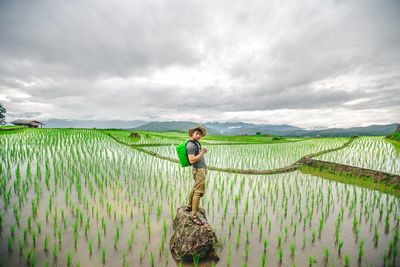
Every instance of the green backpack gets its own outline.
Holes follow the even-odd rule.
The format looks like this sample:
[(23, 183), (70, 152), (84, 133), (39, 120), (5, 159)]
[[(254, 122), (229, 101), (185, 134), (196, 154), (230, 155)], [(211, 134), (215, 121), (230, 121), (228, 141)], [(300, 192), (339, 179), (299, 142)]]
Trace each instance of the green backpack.
[(186, 167), (191, 165), (189, 161), (186, 147), (188, 142), (191, 142), (195, 144), (197, 149), (196, 148), (197, 155), (199, 149), (196, 143), (192, 140), (188, 140), (176, 146), (176, 150), (178, 155), (179, 161), (182, 167)]

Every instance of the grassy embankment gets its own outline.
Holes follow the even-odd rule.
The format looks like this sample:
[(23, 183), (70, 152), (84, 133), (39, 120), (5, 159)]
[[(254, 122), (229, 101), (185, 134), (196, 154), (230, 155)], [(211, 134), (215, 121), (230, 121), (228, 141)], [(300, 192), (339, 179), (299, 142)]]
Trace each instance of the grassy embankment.
[(17, 133), (21, 132), (27, 129), (27, 127), (23, 126), (0, 126), (0, 135), (6, 134), (10, 134)]
[(393, 145), (398, 153), (400, 154), (400, 132), (395, 132), (392, 134), (387, 136), (386, 139), (388, 141), (393, 144)]
[(319, 167), (321, 168), (316, 168), (304, 165), (299, 168), (302, 173), (320, 177), (320, 178), (337, 181), (342, 183), (349, 184), (378, 191), (396, 196), (396, 197), (400, 197), (400, 188), (399, 184), (395, 183), (389, 184), (386, 180), (378, 181), (374, 180), (371, 176), (362, 176), (356, 175), (349, 173), (338, 172), (329, 168)]
[[(135, 144), (139, 146), (173, 145), (176, 145), (189, 139), (189, 137), (186, 133), (172, 132), (159, 132), (137, 131), (133, 131), (140, 135), (140, 137), (132, 137), (129, 135), (133, 132), (128, 130), (106, 129), (108, 130), (100, 130), (103, 132), (109, 134), (123, 142), (129, 144)], [(243, 145), (252, 144), (269, 144), (280, 143), (295, 142), (305, 140), (304, 138), (293, 138), (264, 135), (231, 136), (208, 135), (201, 140), (202, 144), (206, 145), (210, 144), (215, 145), (236, 145), (245, 144)]]

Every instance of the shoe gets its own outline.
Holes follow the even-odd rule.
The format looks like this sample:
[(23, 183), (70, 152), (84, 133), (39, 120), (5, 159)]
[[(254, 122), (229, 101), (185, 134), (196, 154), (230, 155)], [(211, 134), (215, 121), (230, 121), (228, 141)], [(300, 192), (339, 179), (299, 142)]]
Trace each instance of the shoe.
[(187, 212), (188, 212), (192, 211), (192, 207), (191, 206), (187, 206), (183, 209)]
[(193, 216), (192, 214), (190, 217), (193, 223), (194, 223), (200, 226), (204, 225), (203, 221), (196, 215)]

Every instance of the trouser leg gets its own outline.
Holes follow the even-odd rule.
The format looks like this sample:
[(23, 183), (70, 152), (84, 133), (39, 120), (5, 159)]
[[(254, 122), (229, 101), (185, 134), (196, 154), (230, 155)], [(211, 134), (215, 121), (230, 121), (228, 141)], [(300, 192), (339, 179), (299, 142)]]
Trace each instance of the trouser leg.
[(189, 199), (189, 203), (188, 206), (191, 207), (192, 206), (192, 202), (194, 194), (194, 190), (196, 189), (193, 188), (190, 193)]
[(193, 216), (197, 215), (197, 213), (199, 209), (200, 199), (202, 195), (202, 194), (198, 192), (194, 192), (194, 194), (192, 202), (192, 214)]
[(207, 170), (201, 169), (193, 170), (193, 171), (193, 177), (195, 181), (195, 183), (191, 192), (189, 201), (192, 207), (192, 215), (196, 215), (199, 209), (200, 199), (204, 194), (205, 190), (205, 179), (207, 172)]

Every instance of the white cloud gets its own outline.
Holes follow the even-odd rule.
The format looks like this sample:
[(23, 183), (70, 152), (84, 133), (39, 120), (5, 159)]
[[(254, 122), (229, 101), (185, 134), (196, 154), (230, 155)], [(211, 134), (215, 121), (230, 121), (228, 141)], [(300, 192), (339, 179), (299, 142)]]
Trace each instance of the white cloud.
[(0, 98), (11, 114), (39, 114), (38, 118), (72, 118), (178, 120), (215, 121), (240, 120), (259, 123), (290, 124), (305, 127), (341, 127), (395, 122), (400, 116), (400, 36), (397, 31), (400, 26), (400, 5), (398, 1), (384, 1), (365, 0), (362, 5), (357, 1), (261, 1), (255, 0), (206, 2), (190, 1), (98, 1), (93, 0), (61, 2), (42, 0), (38, 2), (12, 1), (0, 1)]

